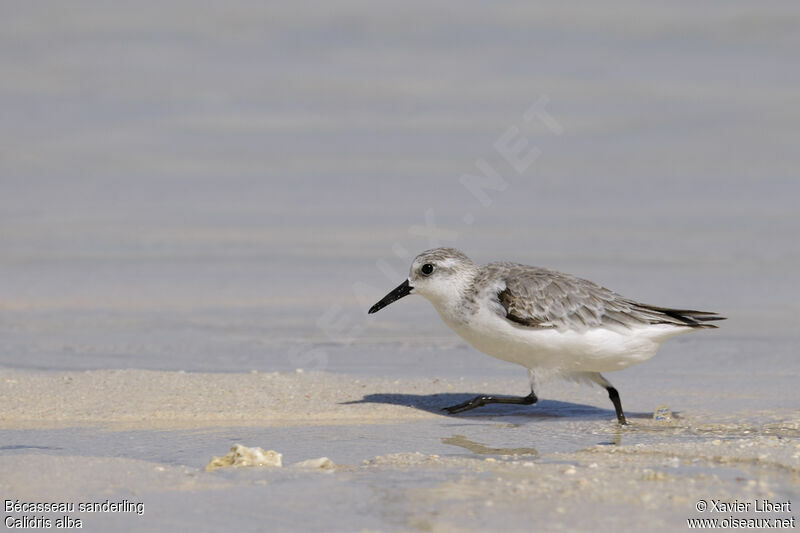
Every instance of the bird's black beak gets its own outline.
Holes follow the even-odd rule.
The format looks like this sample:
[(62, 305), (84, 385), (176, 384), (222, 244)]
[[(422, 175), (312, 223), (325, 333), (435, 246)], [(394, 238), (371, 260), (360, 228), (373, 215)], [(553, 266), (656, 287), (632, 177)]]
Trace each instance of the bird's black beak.
[(407, 280), (389, 293), (383, 298), (369, 309), (368, 313), (372, 314), (394, 302), (406, 296), (411, 293), (413, 289), (408, 280)]

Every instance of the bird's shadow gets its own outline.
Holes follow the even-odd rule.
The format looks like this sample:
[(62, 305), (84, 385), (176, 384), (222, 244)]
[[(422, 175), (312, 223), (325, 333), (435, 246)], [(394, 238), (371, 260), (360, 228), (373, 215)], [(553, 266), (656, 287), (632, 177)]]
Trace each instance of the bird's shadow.
[[(362, 404), (383, 404), (400, 405), (455, 418), (477, 418), (504, 416), (518, 416), (543, 419), (563, 418), (600, 420), (607, 419), (617, 419), (614, 409), (605, 409), (589, 405), (555, 400), (539, 400), (535, 405), (491, 404), (479, 407), (472, 410), (450, 415), (443, 408), (459, 404), (480, 395), (475, 393), (402, 394), (398, 393), (378, 393), (365, 395), (362, 399), (342, 403), (343, 405)], [(626, 418), (652, 418), (652, 413), (626, 413)]]

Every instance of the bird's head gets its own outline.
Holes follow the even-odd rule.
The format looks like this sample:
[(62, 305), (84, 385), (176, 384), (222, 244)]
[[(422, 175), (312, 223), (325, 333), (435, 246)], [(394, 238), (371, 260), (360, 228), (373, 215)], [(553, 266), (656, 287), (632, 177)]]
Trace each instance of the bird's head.
[(413, 261), (411, 265), (408, 279), (384, 297), (369, 310), (370, 314), (374, 313), (409, 294), (420, 294), (430, 301), (438, 308), (448, 302), (460, 297), (472, 282), (477, 271), (477, 267), (464, 253), (452, 248), (437, 248), (420, 253)]

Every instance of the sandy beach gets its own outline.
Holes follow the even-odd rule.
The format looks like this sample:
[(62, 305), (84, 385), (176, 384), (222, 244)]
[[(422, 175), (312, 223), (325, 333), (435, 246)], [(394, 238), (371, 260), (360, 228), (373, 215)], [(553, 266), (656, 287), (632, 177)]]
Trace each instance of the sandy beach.
[[(661, 405), (656, 417), (632, 403), (630, 427), (617, 427), (611, 410), (587, 388), (564, 385), (549, 388), (559, 400), (545, 400), (535, 408), (501, 406), (461, 416), (444, 416), (439, 408), (479, 390), (513, 390), (521, 385), (509, 380), (378, 379), (317, 372), (218, 374), (141, 371), (28, 372), (3, 371), (0, 424), (4, 437), (0, 491), (22, 502), (128, 502), (143, 505), (142, 512), (69, 512), (88, 529), (144, 530), (172, 523), (189, 523), (201, 530), (228, 528), (281, 530), (364, 530), (481, 531), (490, 528), (524, 529), (534, 523), (546, 530), (590, 529), (599, 521), (617, 529), (683, 530), (688, 518), (705, 517), (694, 506), (709, 499), (784, 502), (794, 499), (800, 478), (800, 420), (795, 409), (740, 410), (714, 414), (694, 409), (708, 404), (701, 395), (684, 404), (680, 413)], [(281, 452), (284, 466), (203, 469), (212, 456), (223, 455), (234, 442)], [(296, 462), (327, 456), (334, 464), (326, 469), (295, 467)], [(761, 514), (770, 518), (792, 518), (791, 511)], [(56, 520), (60, 514), (32, 513)], [(740, 518), (760, 516), (752, 512), (736, 514)], [(763, 407), (770, 397), (753, 399)], [(31, 513), (5, 513), (18, 518)]]

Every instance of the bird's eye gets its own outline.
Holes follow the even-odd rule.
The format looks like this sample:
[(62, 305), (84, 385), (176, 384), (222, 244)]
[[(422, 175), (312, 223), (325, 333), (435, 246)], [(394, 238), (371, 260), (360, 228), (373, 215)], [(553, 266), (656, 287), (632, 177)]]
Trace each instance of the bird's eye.
[(428, 264), (424, 264), (421, 268), (421, 273), (426, 276), (430, 275), (434, 270), (434, 265), (429, 263)]

